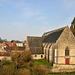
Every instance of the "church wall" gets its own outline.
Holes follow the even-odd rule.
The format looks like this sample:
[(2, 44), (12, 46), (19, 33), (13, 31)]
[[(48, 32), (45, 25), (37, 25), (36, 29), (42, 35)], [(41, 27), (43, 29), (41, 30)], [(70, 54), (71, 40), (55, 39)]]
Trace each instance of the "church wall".
[(43, 50), (44, 48), (44, 54), (45, 60), (51, 63), (53, 62), (53, 47), (55, 43), (51, 44), (52, 43), (43, 43), (43, 48), (44, 46)]
[[(58, 50), (57, 63), (60, 64), (65, 64), (65, 59), (68, 58), (69, 58), (69, 64), (75, 64), (75, 60), (74, 62), (75, 56), (75, 38), (68, 26), (67, 26), (65, 30), (64, 30), (59, 38), (56, 43), (57, 47), (58, 45)], [(65, 49), (68, 45), (69, 49), (69, 56), (65, 56)]]

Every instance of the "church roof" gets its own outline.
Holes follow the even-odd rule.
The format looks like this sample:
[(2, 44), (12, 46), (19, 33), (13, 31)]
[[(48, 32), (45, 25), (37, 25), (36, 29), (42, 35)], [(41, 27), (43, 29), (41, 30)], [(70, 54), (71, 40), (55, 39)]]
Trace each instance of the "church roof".
[(42, 50), (42, 44), (41, 46), (42, 42), (42, 37), (38, 37), (28, 36), (27, 39), (29, 48), (32, 54), (42, 54), (43, 53)]
[(43, 34), (44, 39), (43, 42), (44, 43), (55, 43), (56, 41), (59, 37), (65, 28), (66, 27), (62, 27), (62, 28), (57, 29)]
[(75, 24), (75, 16), (73, 20), (71, 23), (71, 24)]

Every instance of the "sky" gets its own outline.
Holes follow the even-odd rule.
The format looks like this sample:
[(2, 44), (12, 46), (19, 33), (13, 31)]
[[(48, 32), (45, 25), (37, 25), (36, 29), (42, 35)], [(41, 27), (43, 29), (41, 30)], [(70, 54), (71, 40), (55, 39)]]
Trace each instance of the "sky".
[(3, 39), (7, 39), (8, 41), (13, 40), (18, 40), (22, 41), (26, 40), (27, 36), (42, 36), (43, 34), (43, 33), (56, 29), (63, 27), (68, 25), (70, 28), (71, 24), (71, 23), (73, 19), (75, 16), (75, 0), (0, 0), (0, 37)]

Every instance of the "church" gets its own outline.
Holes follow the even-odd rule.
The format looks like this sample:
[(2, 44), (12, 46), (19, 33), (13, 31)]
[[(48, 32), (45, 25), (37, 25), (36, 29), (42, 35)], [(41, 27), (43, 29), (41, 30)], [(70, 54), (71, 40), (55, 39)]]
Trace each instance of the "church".
[[(65, 69), (64, 68), (70, 69), (68, 68), (74, 69), (75, 67), (75, 37), (72, 30), (75, 28), (75, 18), (74, 18), (71, 24), (71, 28), (68, 27), (68, 26), (57, 29), (49, 32), (44, 33), (41, 38), (41, 42), (38, 43), (39, 44), (40, 44), (41, 49), (40, 47), (39, 51), (42, 49), (41, 55), (42, 54), (45, 60), (51, 63), (53, 63), (53, 67), (57, 67)], [(36, 49), (33, 49), (33, 53), (35, 50)], [(28, 41), (29, 44), (31, 41)], [(35, 42), (37, 43), (37, 41)], [(39, 48), (38, 46), (37, 48)], [(35, 54), (37, 54), (36, 52)]]

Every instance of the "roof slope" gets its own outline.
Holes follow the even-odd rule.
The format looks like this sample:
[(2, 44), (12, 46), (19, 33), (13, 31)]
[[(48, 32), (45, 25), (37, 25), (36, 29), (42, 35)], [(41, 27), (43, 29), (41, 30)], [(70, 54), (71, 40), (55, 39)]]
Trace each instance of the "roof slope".
[(71, 27), (70, 28), (74, 35), (75, 37), (75, 16), (71, 24)]
[(42, 50), (42, 45), (41, 47), (42, 41), (42, 37), (35, 37), (29, 36), (27, 37), (28, 45), (32, 54), (39, 54), (43, 53)]
[(75, 16), (73, 20), (71, 23), (71, 24), (75, 24)]
[(43, 34), (44, 38), (43, 43), (55, 43), (56, 41), (59, 37), (65, 28), (65, 27), (58, 29), (45, 33), (44, 32), (44, 36)]

